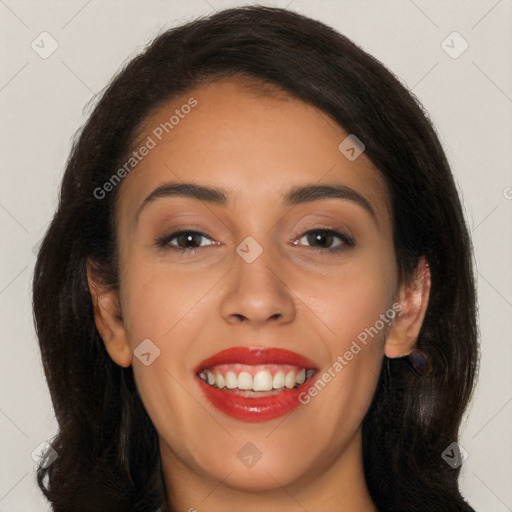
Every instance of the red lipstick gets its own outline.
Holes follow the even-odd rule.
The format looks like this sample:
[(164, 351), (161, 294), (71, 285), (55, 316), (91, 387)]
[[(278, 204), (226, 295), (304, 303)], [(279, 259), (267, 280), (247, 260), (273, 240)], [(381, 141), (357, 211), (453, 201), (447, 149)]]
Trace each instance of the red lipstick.
[[(229, 416), (245, 421), (252, 422), (266, 421), (288, 413), (300, 404), (299, 395), (309, 389), (313, 383), (313, 376), (318, 370), (317, 365), (309, 359), (296, 353), (284, 349), (249, 346), (250, 347), (236, 347), (224, 350), (205, 360), (195, 368), (195, 374), (200, 388), (212, 405)], [(262, 379), (266, 383), (261, 391), (252, 390), (252, 380), (254, 376), (254, 389), (256, 389), (256, 379)], [(244, 380), (246, 387), (242, 383), (242, 372), (248, 381)], [(286, 373), (286, 386), (284, 383)]]

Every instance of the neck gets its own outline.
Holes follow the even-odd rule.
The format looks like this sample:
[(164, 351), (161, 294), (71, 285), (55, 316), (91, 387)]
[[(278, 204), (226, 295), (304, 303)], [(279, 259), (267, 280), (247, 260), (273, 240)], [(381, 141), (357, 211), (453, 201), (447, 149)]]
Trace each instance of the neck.
[(161, 438), (160, 448), (163, 476), (166, 484), (168, 505), (162, 512), (176, 511), (199, 512), (225, 512), (227, 503), (231, 509), (249, 512), (302, 512), (306, 510), (321, 510), (325, 512), (379, 512), (371, 498), (366, 484), (362, 462), (362, 437), (359, 429), (353, 439), (343, 452), (331, 460), (332, 454), (326, 453), (323, 460), (319, 459), (318, 467), (295, 481), (283, 486), (279, 479), (279, 475), (270, 475), (275, 482), (275, 488), (258, 491), (248, 491), (230, 485), (230, 473), (220, 481), (198, 474), (183, 463)]

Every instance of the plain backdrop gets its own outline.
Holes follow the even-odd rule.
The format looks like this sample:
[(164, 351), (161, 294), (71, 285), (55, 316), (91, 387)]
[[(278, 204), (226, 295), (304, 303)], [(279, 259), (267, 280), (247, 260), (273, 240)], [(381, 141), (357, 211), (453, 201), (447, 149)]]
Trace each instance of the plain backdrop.
[[(31, 289), (35, 251), (55, 210), (59, 185), (73, 136), (85, 119), (95, 99), (121, 65), (136, 54), (163, 29), (227, 7), (246, 3), (220, 0), (114, 1), (96, 0), (26, 1), (4, 0), (0, 1), (1, 33), (0, 92), (1, 128), (0, 212), (0, 314), (1, 336), (0, 381), (0, 512), (45, 511), (50, 508), (36, 485), (32, 452), (55, 434), (55, 420), (43, 372), (32, 320)], [(477, 269), (481, 339), (481, 370), (474, 399), (462, 426), (460, 444), (468, 453), (460, 478), (462, 492), (477, 511), (504, 512), (512, 510), (511, 464), (512, 375), (512, 280), (510, 270), (512, 251), (512, 0), (450, 1), (403, 0), (385, 1), (286, 0), (261, 3), (289, 8), (332, 25), (386, 65), (418, 98), (432, 119), (456, 177), (473, 239)]]

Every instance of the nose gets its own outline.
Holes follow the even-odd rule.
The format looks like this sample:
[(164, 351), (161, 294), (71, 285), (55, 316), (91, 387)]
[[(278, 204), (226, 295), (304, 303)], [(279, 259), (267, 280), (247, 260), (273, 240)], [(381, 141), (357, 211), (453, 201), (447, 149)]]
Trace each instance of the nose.
[(296, 314), (294, 295), (289, 283), (285, 283), (285, 277), (282, 266), (270, 250), (263, 248), (262, 252), (255, 260), (250, 263), (235, 253), (233, 270), (228, 274), (228, 280), (221, 303), (221, 313), (228, 323), (235, 324), (247, 323), (257, 328), (269, 323), (276, 325), (292, 322)]

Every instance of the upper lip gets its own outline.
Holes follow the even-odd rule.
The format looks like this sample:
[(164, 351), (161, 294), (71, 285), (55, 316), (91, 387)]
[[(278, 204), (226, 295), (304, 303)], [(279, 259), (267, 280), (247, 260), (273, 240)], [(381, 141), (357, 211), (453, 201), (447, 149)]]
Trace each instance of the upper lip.
[(205, 368), (223, 364), (234, 364), (236, 363), (250, 365), (279, 364), (291, 365), (309, 369), (318, 369), (317, 365), (309, 359), (297, 353), (287, 350), (273, 347), (251, 346), (239, 346), (223, 350), (203, 361), (195, 368), (195, 374)]

